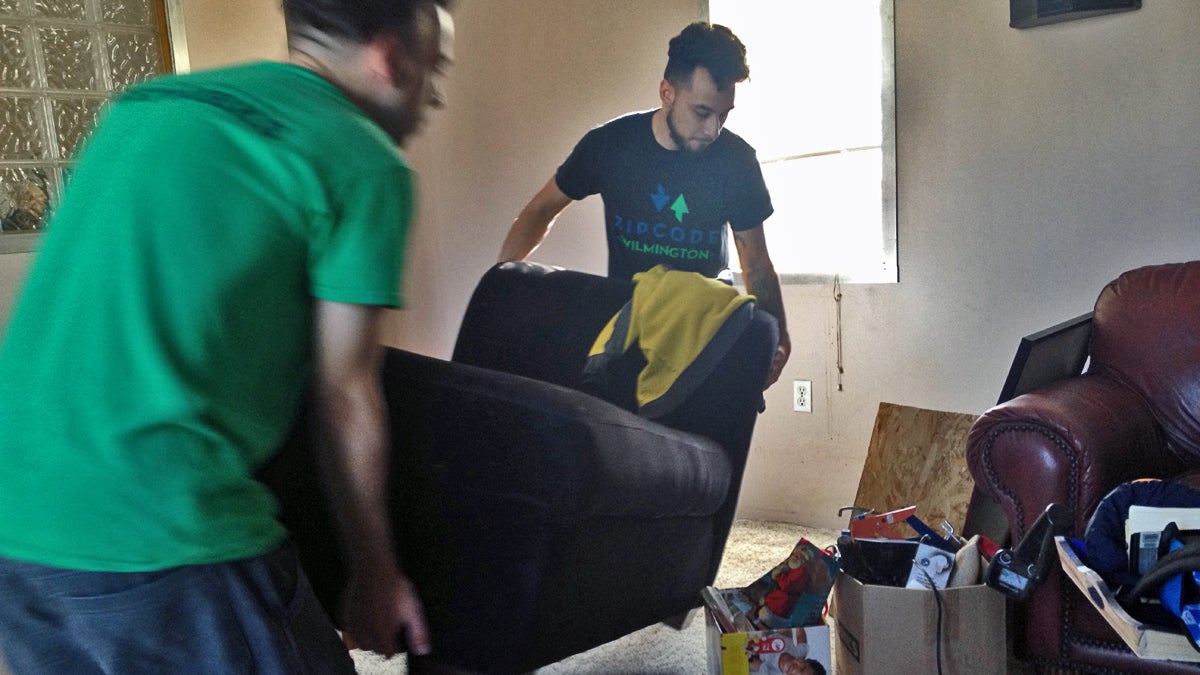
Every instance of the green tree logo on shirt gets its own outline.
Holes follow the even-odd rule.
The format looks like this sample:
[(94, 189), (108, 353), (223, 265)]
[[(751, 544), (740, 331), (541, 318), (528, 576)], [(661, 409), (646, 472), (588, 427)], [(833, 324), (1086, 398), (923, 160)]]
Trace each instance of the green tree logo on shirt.
[[(680, 194), (670, 206), (670, 210), (675, 213), (676, 220), (681, 223), (683, 222), (683, 216), (690, 212), (685, 199), (684, 195)], [(661, 212), (670, 199), (663, 186), (660, 183), (657, 187), (657, 191), (651, 194), (651, 199), (657, 211)]]
[(686, 201), (682, 193), (675, 201), (670, 208), (674, 212), (678, 222), (682, 223), (684, 214), (689, 213)]

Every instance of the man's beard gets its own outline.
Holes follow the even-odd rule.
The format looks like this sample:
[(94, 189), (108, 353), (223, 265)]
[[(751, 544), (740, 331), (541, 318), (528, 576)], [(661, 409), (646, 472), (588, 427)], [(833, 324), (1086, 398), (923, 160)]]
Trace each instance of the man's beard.
[(689, 146), (687, 141), (677, 131), (673, 118), (674, 108), (667, 111), (666, 122), (671, 140), (680, 150), (690, 154), (697, 154), (701, 153), (708, 148), (711, 143), (705, 145), (698, 149), (693, 149)]

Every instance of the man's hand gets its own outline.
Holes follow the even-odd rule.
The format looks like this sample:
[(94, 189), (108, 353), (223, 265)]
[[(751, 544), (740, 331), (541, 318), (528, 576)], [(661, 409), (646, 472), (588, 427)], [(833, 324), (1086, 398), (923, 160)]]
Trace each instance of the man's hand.
[(343, 624), (343, 641), (349, 649), (365, 649), (389, 657), (406, 650), (412, 655), (427, 655), (432, 648), (422, 605), (410, 580), (398, 571), (386, 579), (359, 577), (351, 578), (344, 595), (342, 608)]

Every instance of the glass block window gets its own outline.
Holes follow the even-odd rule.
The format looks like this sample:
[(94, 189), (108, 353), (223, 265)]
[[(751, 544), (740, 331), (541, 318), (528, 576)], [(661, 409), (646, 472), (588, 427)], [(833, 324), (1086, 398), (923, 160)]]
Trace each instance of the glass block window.
[(44, 227), (47, 215), (60, 193), (71, 162), (106, 101), (117, 91), (171, 69), (163, 0), (0, 0), (0, 234), (35, 232)]

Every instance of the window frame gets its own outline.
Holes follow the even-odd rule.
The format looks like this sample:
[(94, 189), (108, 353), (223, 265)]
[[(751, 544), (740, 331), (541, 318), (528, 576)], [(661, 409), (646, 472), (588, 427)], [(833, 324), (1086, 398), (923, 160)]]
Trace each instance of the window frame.
[[(862, 256), (878, 257), (878, 268), (872, 271), (810, 272), (782, 268), (778, 275), (781, 283), (786, 285), (821, 284), (837, 281), (848, 283), (899, 283), (898, 254), (898, 209), (896, 135), (895, 26), (895, 0), (878, 0), (881, 26), (881, 127), (880, 146), (881, 152), (880, 219), (881, 235), (878, 249), (863, 249)], [(704, 21), (710, 21), (710, 0), (699, 0), (701, 15)], [(774, 255), (777, 270), (781, 269), (779, 255)], [(765, 165), (779, 160), (771, 159), (761, 163)], [(741, 274), (735, 269), (735, 277), (740, 281)], [(778, 210), (772, 218), (780, 218)], [(768, 235), (768, 247), (772, 241)]]
[[(183, 28), (183, 17), (182, 0), (149, 0), (152, 9), (157, 15), (159, 42), (165, 73), (178, 72), (186, 72), (189, 68), (186, 40)], [(40, 230), (32, 232), (10, 232), (0, 233), (0, 255), (12, 253), (31, 253), (37, 250), (44, 232)], [(56, 199), (60, 195), (52, 195), (52, 199)]]

